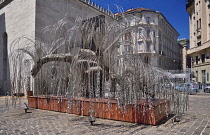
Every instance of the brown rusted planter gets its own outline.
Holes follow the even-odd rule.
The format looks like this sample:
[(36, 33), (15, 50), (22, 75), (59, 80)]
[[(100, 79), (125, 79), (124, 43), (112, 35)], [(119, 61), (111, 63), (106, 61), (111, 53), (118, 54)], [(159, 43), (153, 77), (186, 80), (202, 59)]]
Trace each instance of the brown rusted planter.
[(33, 91), (27, 91), (27, 96), (33, 96)]
[(67, 106), (68, 108), (67, 103), (67, 99), (65, 97), (61, 102), (61, 112), (66, 113), (67, 111)]
[(101, 118), (116, 120), (131, 122), (138, 123), (148, 124), (152, 125), (156, 125), (162, 120), (166, 118), (168, 113), (170, 112), (169, 102), (168, 100), (156, 99), (152, 100), (149, 102), (146, 100), (140, 100), (138, 104), (134, 105), (135, 104), (131, 104), (124, 106), (118, 107), (117, 102), (116, 100), (112, 100), (108, 101), (108, 99), (95, 99), (81, 98), (69, 99), (68, 103), (68, 99), (60, 97), (52, 96), (29, 96), (28, 99), (29, 107), (60, 112), (65, 112), (73, 114), (89, 116), (89, 112), (90, 110), (94, 110), (95, 112), (95, 116)]
[(44, 96), (38, 96), (37, 99), (38, 105), (38, 109), (49, 110), (50, 110), (51, 104), (51, 102), (50, 104), (51, 100), (50, 97)]
[(37, 109), (38, 107), (38, 105), (37, 96), (28, 96), (28, 105), (30, 108), (34, 108)]

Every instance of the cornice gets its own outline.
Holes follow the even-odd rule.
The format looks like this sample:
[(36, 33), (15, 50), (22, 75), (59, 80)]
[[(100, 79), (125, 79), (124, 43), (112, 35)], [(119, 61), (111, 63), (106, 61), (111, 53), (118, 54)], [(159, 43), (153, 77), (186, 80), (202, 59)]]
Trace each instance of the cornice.
[(0, 9), (4, 8), (4, 7), (10, 3), (10, 2), (14, 0), (0, 0)]

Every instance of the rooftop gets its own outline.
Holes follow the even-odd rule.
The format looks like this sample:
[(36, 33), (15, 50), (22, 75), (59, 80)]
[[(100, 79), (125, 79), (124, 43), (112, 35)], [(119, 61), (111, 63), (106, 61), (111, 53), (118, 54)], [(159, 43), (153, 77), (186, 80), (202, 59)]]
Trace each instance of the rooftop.
[(161, 12), (154, 10), (140, 7), (139, 8), (133, 9), (128, 9), (127, 11), (120, 13), (116, 13), (115, 16), (120, 16), (124, 14), (139, 13), (144, 11), (149, 12), (157, 13), (161, 15), (172, 28), (173, 29), (175, 30), (178, 35), (179, 35), (179, 34), (174, 27), (170, 24), (166, 18)]
[(116, 13), (115, 15), (127, 14), (135, 12), (148, 11), (156, 12), (156, 10), (149, 9), (140, 7), (139, 8), (133, 9), (128, 9), (127, 11), (120, 13)]

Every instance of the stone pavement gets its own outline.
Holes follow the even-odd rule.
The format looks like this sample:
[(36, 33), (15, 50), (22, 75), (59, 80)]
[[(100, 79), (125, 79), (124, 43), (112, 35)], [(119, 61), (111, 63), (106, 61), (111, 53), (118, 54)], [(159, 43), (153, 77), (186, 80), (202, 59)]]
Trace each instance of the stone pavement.
[(182, 118), (180, 122), (173, 122), (170, 120), (165, 123), (161, 124), (157, 126), (143, 125), (132, 123), (103, 119), (99, 119), (95, 122), (95, 126), (91, 126), (88, 120), (88, 117), (50, 111), (34, 109), (29, 110), (33, 113), (25, 113), (23, 104), (27, 100), (23, 99), (16, 103), (18, 107), (14, 109), (10, 108), (9, 110), (5, 111), (4, 104), (5, 106), (5, 97), (0, 97), (0, 135), (21, 135), (25, 134), (30, 135), (55, 135), (59, 134), (64, 135), (123, 135), (157, 135), (155, 134), (164, 135), (210, 135), (210, 94), (201, 94), (199, 95), (190, 95), (189, 100), (190, 104), (188, 113), (184, 116)]

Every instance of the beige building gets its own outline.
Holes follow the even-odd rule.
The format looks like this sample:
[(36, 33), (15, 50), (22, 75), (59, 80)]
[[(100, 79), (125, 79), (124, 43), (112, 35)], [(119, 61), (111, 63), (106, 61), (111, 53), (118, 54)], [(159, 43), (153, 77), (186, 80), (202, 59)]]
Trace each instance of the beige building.
[(121, 14), (117, 14), (118, 16), (122, 15), (126, 17), (127, 21), (127, 27), (131, 27), (133, 30), (130, 32), (126, 33), (123, 40), (127, 41), (127, 45), (124, 45), (120, 47), (121, 54), (122, 53), (124, 53), (139, 54), (145, 62), (155, 67), (158, 67), (165, 70), (174, 70), (181, 69), (182, 61), (182, 49), (183, 47), (178, 43), (177, 39), (179, 35), (179, 34), (174, 28), (167, 20), (162, 13), (159, 12), (154, 10), (142, 8), (139, 8), (135, 9), (130, 9), (125, 12)]
[(186, 3), (187, 12), (189, 13), (190, 33), (190, 48), (187, 52), (190, 56), (192, 59), (192, 70), (195, 76), (194, 80), (200, 82), (204, 84), (206, 83), (210, 83), (209, 75), (210, 71), (210, 1), (208, 0), (188, 0), (187, 5)]

